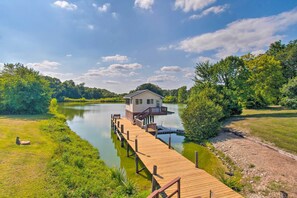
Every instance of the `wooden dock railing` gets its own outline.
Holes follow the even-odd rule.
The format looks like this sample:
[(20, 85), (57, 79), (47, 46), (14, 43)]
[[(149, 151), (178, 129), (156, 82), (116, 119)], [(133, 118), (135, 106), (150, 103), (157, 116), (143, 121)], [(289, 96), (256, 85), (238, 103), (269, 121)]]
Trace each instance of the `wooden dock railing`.
[(169, 197), (171, 197), (176, 194), (177, 194), (177, 197), (180, 198), (180, 185), (181, 177), (178, 177), (176, 178), (170, 182), (159, 189), (154, 191), (154, 192), (149, 195), (148, 198), (159, 198), (159, 196), (161, 193), (165, 193), (165, 189), (166, 190), (175, 184), (177, 184), (177, 189), (169, 195), (165, 197), (171, 198)]

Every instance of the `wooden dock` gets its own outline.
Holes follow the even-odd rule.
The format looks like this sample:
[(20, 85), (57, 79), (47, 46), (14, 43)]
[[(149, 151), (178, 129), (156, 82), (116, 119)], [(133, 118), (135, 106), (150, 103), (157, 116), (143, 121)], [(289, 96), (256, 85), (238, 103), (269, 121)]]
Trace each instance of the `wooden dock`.
[[(195, 164), (190, 161), (174, 150), (167, 147), (168, 146), (143, 129), (133, 124), (127, 119), (118, 117), (117, 119), (112, 118), (111, 123), (122, 143), (123, 147), (126, 142), (127, 153), (132, 153), (135, 155), (136, 167), (137, 165), (136, 172), (142, 171), (138, 164), (139, 159), (145, 167), (141, 168), (146, 168), (153, 175), (153, 180), (157, 182), (160, 187), (164, 186), (180, 176), (180, 197), (191, 198), (207, 198), (211, 197), (216, 198), (222, 197), (235, 198), (243, 197), (242, 196), (225, 185), (217, 179), (201, 169), (195, 167)], [(165, 191), (167, 195), (170, 194), (176, 190), (176, 185), (174, 185)], [(178, 197), (177, 194), (174, 196)]]

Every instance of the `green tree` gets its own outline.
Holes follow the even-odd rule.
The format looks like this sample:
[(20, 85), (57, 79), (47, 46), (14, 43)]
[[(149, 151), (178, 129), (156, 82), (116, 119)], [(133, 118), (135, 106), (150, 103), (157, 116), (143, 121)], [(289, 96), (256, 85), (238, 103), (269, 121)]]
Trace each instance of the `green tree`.
[(0, 109), (1, 113), (10, 114), (36, 114), (43, 113), (47, 112), (51, 96), (51, 92), (48, 81), (43, 78), (38, 72), (28, 68), (19, 63), (17, 64), (5, 64), (3, 69), (0, 74)]
[(164, 103), (176, 103), (177, 101), (176, 97), (175, 96), (167, 95), (169, 96), (165, 96), (163, 100)]
[(214, 102), (216, 99), (222, 97), (217, 94), (216, 89), (210, 88), (206, 88), (199, 92), (192, 92), (189, 99), (187, 106), (184, 110), (181, 117), (183, 121), (186, 133), (185, 135), (187, 139), (196, 142), (200, 142), (211, 137), (214, 137), (218, 132), (220, 128), (220, 119), (224, 116), (222, 112), (222, 107)]
[(144, 84), (143, 84), (137, 87), (136, 90), (136, 91), (141, 90), (147, 89), (153, 92), (163, 96), (163, 92), (161, 88), (158, 86), (150, 83), (146, 83)]
[(295, 79), (288, 80), (290, 81), (286, 84), (285, 83), (281, 89), (281, 92), (283, 97), (281, 101), (281, 105), (288, 107), (288, 108), (297, 109), (297, 77), (293, 78)]
[(256, 57), (254, 56), (244, 62), (249, 67), (250, 74), (249, 78), (247, 82), (251, 87), (253, 91), (251, 95), (253, 99), (264, 104), (262, 105), (270, 104), (274, 104), (278, 103), (280, 95), (280, 88), (285, 81), (282, 73), (282, 69), (280, 61), (275, 60), (274, 56), (270, 56), (265, 54), (264, 55), (260, 55)]
[(213, 64), (212, 64), (208, 61), (204, 62), (197, 63), (197, 64), (195, 68), (195, 76), (194, 80), (196, 84), (207, 83), (216, 83), (215, 73), (214, 69)]
[(297, 76), (297, 40), (292, 40), (294, 41), (290, 41), (287, 45), (282, 44), (281, 41), (277, 41), (277, 42), (271, 44), (269, 50), (265, 53), (268, 55), (274, 56), (277, 61), (278, 59), (281, 63), (283, 76), (285, 77), (286, 82), (290, 79), (291, 79)]
[(178, 103), (186, 103), (187, 99), (187, 87), (185, 86), (181, 87), (178, 89)]

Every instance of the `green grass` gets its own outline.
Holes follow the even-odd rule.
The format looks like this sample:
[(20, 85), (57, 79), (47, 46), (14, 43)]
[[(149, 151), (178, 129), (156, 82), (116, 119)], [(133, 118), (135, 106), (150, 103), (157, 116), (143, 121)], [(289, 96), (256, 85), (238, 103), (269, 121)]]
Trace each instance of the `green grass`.
[(218, 170), (220, 169), (227, 170), (227, 169), (223, 164), (208, 148), (192, 142), (187, 142), (183, 143), (183, 145), (184, 148), (181, 154), (188, 159), (194, 163), (195, 163), (195, 151), (199, 152), (198, 153), (198, 167), (204, 170), (210, 174), (216, 176)]
[(244, 110), (242, 116), (233, 117), (231, 122), (226, 126), (238, 129), (249, 133), (260, 138), (265, 141), (272, 143), (276, 146), (287, 151), (297, 154), (297, 110), (288, 110), (278, 107), (271, 107), (271, 108), (260, 110)]
[[(56, 196), (55, 192), (57, 187), (54, 183), (47, 182), (52, 179), (47, 173), (47, 165), (51, 158), (57, 145), (49, 136), (43, 134), (40, 130), (41, 120), (48, 117), (43, 115), (41, 116), (12, 116), (6, 117), (4, 116), (0, 117), (0, 193), (1, 197), (37, 197), (42, 195), (44, 197)], [(15, 140), (18, 135), (21, 140), (31, 140), (31, 145), (27, 146), (22, 146), (16, 145)]]
[[(0, 197), (118, 197), (146, 197), (147, 192), (139, 192), (135, 183), (126, 178), (122, 183), (112, 176), (113, 171), (104, 164), (100, 159), (98, 150), (93, 147), (90, 143), (82, 139), (68, 128), (62, 115), (57, 115), (57, 117), (52, 117), (48, 115), (42, 116), (20, 116), (0, 117)], [(18, 135), (21, 140), (30, 140), (32, 145), (26, 146), (20, 146), (15, 144), (15, 140)]]

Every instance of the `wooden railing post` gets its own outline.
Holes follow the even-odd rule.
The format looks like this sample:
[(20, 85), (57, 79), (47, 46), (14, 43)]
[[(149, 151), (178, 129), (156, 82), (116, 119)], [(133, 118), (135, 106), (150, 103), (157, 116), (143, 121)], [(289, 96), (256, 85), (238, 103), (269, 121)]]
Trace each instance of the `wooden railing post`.
[(198, 168), (198, 153), (199, 152), (195, 151), (195, 167)]
[(117, 123), (117, 127), (119, 128), (120, 122), (119, 120)]
[(155, 164), (153, 167), (153, 175), (157, 175), (157, 166)]
[(121, 124), (121, 133), (124, 133), (124, 126), (125, 125)]
[(157, 139), (158, 133), (158, 129), (156, 129), (155, 134), (155, 139)]
[(179, 179), (177, 183), (177, 188), (178, 192), (177, 193), (177, 197), (180, 198), (181, 196), (180, 185), (181, 187), (180, 180), (182, 179)]
[(171, 149), (171, 134), (169, 135), (168, 148)]
[(155, 164), (153, 167), (152, 182), (152, 191), (153, 193), (156, 189), (156, 181), (154, 177), (154, 175), (157, 175), (157, 167)]
[(129, 131), (127, 131), (127, 140), (129, 140)]
[(135, 142), (135, 152), (138, 152), (138, 141), (136, 137)]

